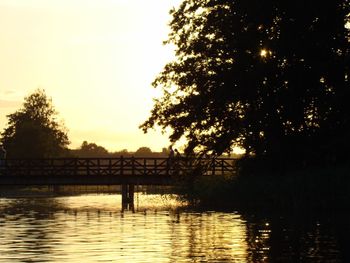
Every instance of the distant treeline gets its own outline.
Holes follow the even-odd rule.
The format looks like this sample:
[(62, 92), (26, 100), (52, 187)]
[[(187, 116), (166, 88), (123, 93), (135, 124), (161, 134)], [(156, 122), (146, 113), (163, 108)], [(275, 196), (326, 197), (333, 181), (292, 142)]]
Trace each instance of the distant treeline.
[[(111, 152), (106, 149), (102, 146), (100, 146), (95, 143), (91, 143), (84, 141), (81, 146), (77, 149), (68, 149), (68, 156), (75, 157), (83, 158), (110, 157), (121, 157), (119, 156), (128, 157), (168, 157), (170, 152), (168, 147), (162, 147), (162, 151), (158, 152), (154, 152), (148, 147), (142, 146), (144, 147), (140, 147), (135, 151), (129, 151), (126, 149), (119, 151)], [(225, 155), (224, 157), (229, 157), (238, 158), (239, 155), (234, 154), (229, 156)]]
[(138, 148), (135, 152), (129, 151), (126, 149), (120, 150), (122, 151), (111, 152), (106, 149), (102, 146), (100, 146), (95, 143), (91, 143), (84, 141), (81, 146), (77, 149), (69, 149), (69, 155), (73, 157), (89, 158), (92, 157), (118, 157), (122, 156), (127, 157), (135, 156), (135, 157), (139, 156), (146, 157), (167, 157), (169, 154), (169, 150), (164, 147), (161, 152), (154, 152), (148, 147), (142, 147)]

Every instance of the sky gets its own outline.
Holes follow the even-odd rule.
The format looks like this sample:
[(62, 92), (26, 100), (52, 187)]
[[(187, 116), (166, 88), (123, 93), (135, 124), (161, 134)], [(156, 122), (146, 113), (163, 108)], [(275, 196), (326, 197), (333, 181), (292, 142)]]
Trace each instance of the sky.
[(53, 104), (68, 130), (68, 135), (71, 141), (70, 148), (78, 148), (84, 140), (96, 143), (111, 151), (126, 149), (132, 152), (142, 146), (150, 147), (155, 152), (169, 145), (167, 137), (158, 131), (150, 132), (145, 135), (138, 127), (149, 116), (153, 103), (152, 99), (160, 93), (150, 85), (165, 64), (174, 58), (173, 48), (162, 44), (169, 32), (168, 23), (170, 19), (169, 10), (179, 4), (181, 0), (4, 0), (0, 1), (0, 132), (6, 127), (7, 121), (6, 115), (12, 113), (21, 108), (24, 98), (39, 88), (45, 90), (47, 95), (52, 98)]

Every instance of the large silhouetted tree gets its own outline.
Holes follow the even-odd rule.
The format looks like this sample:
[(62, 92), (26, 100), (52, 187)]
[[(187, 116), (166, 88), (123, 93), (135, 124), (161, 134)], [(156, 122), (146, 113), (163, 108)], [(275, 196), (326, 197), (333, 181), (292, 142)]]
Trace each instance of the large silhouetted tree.
[(10, 158), (42, 158), (62, 156), (66, 151), (66, 147), (69, 143), (67, 134), (63, 125), (56, 120), (57, 113), (52, 104), (52, 100), (48, 98), (44, 90), (38, 89), (32, 94), (26, 97), (22, 108), (12, 114), (8, 114), (8, 124), (1, 135), (1, 140), (7, 151), (7, 156)]
[(249, 155), (265, 160), (269, 159), (281, 164), (311, 164), (330, 159), (337, 160), (344, 158), (349, 142), (349, 82), (349, 33), (347, 21), (350, 11), (349, 0), (317, 1), (241, 0), (184, 0), (178, 8), (171, 11), (172, 17), (169, 38), (166, 43), (176, 45), (176, 59), (166, 65), (153, 84), (156, 88), (162, 88), (163, 95), (156, 99), (150, 117), (141, 127), (145, 131), (157, 125), (165, 129), (170, 127), (173, 131), (169, 138), (174, 142), (185, 136), (188, 142), (187, 151), (200, 150), (216, 155), (228, 150), (237, 145), (244, 147)]

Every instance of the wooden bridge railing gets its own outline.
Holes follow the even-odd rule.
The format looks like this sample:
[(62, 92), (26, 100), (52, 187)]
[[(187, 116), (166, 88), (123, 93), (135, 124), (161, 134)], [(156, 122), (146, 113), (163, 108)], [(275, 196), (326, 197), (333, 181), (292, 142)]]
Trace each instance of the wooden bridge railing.
[(64, 158), (42, 159), (13, 159), (1, 160), (0, 175), (4, 174), (8, 175), (23, 176), (29, 176), (33, 175), (37, 176), (84, 175), (88, 176), (91, 175), (136, 175), (142, 176), (153, 175), (166, 176), (170, 175), (185, 174), (191, 171), (197, 171), (201, 170), (204, 175), (222, 175), (228, 173), (233, 173), (235, 170), (235, 159), (229, 158), (205, 159), (200, 160), (185, 158), (176, 158), (172, 159), (166, 158), (157, 158), (125, 157), (121, 156), (120, 158)]

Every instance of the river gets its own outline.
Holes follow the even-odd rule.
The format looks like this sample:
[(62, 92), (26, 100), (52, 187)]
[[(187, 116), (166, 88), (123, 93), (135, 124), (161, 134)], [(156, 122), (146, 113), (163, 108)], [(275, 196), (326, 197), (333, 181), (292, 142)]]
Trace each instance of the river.
[(349, 234), (349, 216), (340, 214), (299, 215), (295, 213), (284, 215), (277, 213), (261, 213), (230, 211), (225, 212), (215, 211), (199, 211), (187, 209), (171, 196), (154, 194), (149, 195), (138, 193), (135, 199), (135, 211), (122, 211), (120, 194), (85, 194), (69, 196), (46, 196), (0, 197), (0, 263), (19, 262), (177, 262), (348, 262), (347, 249)]

